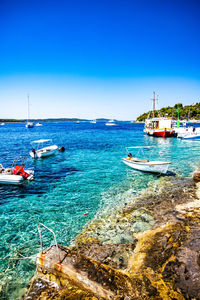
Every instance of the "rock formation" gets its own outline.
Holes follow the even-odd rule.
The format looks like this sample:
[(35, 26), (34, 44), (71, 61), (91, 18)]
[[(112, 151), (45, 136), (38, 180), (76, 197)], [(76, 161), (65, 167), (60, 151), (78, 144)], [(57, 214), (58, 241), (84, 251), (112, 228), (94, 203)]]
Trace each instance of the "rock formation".
[(200, 183), (196, 183), (191, 179), (162, 177), (137, 197), (134, 201), (90, 222), (76, 238), (69, 248), (59, 245), (60, 262), (54, 245), (37, 255), (37, 271), (30, 284), (24, 299), (93, 299), (108, 299), (117, 300), (122, 299), (126, 300), (137, 299), (200, 299)]

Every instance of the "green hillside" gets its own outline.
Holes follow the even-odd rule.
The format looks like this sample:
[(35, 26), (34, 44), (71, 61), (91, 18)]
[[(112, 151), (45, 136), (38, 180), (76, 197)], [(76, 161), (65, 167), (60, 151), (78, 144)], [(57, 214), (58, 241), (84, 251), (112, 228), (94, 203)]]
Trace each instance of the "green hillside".
[[(155, 113), (155, 117), (161, 117), (165, 116), (172, 117), (175, 119), (179, 118), (178, 117), (178, 114), (177, 109), (181, 110), (180, 111), (180, 119), (188, 119), (188, 117), (191, 119), (200, 119), (200, 102), (190, 105), (183, 106), (182, 103), (178, 103), (176, 104), (172, 107), (170, 106), (161, 108), (160, 110), (156, 110)], [(151, 118), (153, 115), (152, 111), (148, 111), (150, 112), (144, 113), (137, 118), (137, 121), (145, 121), (146, 118)]]

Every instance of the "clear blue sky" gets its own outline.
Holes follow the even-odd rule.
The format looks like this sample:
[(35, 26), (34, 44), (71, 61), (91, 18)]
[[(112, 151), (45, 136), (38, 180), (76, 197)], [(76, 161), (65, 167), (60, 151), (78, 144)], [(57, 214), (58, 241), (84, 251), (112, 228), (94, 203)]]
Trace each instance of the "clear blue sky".
[(90, 118), (103, 117), (123, 119), (135, 119), (138, 114), (151, 107), (150, 100), (154, 89), (159, 95), (159, 106), (172, 105), (180, 101), (187, 105), (200, 99), (200, 1), (196, 0), (180, 1), (126, 0), (66, 1), (45, 1), (29, 0), (22, 1), (0, 0), (0, 118), (7, 117), (22, 118), (26, 116), (26, 94), (30, 93), (32, 117), (82, 117)]

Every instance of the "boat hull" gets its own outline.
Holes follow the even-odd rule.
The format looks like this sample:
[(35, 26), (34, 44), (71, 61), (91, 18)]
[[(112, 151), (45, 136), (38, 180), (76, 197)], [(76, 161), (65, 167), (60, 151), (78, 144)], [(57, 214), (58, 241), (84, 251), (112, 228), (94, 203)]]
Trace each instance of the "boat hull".
[(20, 175), (8, 174), (0, 174), (0, 184), (3, 185), (1, 184), (8, 185), (21, 185), (26, 182), (33, 179), (34, 173), (34, 171), (30, 170), (26, 170), (24, 171), (30, 174), (30, 176), (26, 179)]
[(149, 136), (160, 137), (164, 138), (171, 137), (175, 136), (175, 131), (170, 129), (160, 129), (156, 130), (145, 130), (145, 131)]
[(55, 154), (58, 148), (58, 146), (54, 145), (52, 146), (47, 147), (37, 150), (36, 152), (35, 150), (35, 154), (32, 150), (30, 153), (30, 156), (33, 158), (42, 158), (47, 157), (52, 155), (56, 155)]
[(200, 140), (200, 135), (188, 135), (180, 137), (183, 139), (196, 140)]
[(134, 169), (145, 172), (155, 173), (166, 174), (168, 170), (168, 168), (171, 163), (169, 162), (161, 162), (157, 161), (145, 162), (137, 162), (132, 160), (126, 159), (128, 158), (123, 158), (122, 161), (128, 166)]

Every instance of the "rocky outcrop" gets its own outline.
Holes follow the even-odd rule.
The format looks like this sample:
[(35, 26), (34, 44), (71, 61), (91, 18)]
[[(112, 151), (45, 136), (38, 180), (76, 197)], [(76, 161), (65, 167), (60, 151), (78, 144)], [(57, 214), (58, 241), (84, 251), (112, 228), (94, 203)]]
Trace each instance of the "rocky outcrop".
[(95, 219), (86, 226), (69, 248), (59, 245), (61, 261), (59, 261), (55, 246), (51, 246), (37, 256), (37, 272), (31, 282), (24, 299), (128, 299), (200, 299), (200, 202), (199, 197), (200, 185), (189, 179), (164, 177), (146, 190), (131, 203), (127, 204), (115, 211)]

